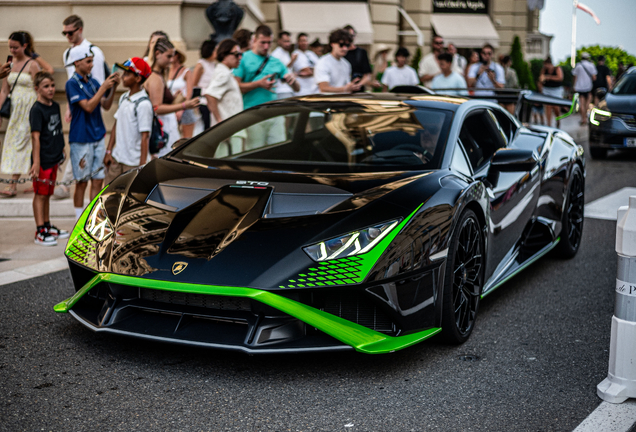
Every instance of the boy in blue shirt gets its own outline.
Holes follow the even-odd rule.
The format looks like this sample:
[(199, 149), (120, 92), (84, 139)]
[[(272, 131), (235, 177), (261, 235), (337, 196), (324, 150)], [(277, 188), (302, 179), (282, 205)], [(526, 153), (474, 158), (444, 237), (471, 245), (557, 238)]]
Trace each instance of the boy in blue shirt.
[[(80, 216), (84, 207), (84, 197), (88, 180), (91, 177), (90, 201), (101, 191), (104, 177), (103, 161), (105, 150), (105, 144), (104, 137), (106, 132), (101, 113), (100, 106), (109, 109), (112, 104), (116, 88), (119, 83), (119, 76), (115, 74), (110, 75), (101, 86), (90, 74), (93, 66), (93, 54), (87, 46), (79, 45), (72, 48), (69, 53), (69, 64), (75, 65), (75, 72), (66, 84), (66, 93), (71, 112), (71, 123), (69, 135), (70, 152), (74, 178), (79, 182), (75, 185), (74, 203), (76, 218)], [(103, 96), (110, 88), (114, 88), (107, 99)]]

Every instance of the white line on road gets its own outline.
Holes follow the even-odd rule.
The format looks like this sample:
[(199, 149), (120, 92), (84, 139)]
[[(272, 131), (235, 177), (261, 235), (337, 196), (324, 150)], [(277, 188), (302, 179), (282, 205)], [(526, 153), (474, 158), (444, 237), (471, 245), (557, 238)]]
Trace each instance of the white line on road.
[(63, 270), (68, 268), (68, 264), (65, 257), (58, 258), (26, 266), (3, 272), (0, 272), (0, 286), (41, 276), (47, 274)]
[(614, 404), (606, 402), (602, 402), (573, 432), (627, 432), (636, 422), (636, 400), (630, 399), (620, 404)]
[(626, 187), (596, 200), (585, 205), (584, 213), (585, 217), (608, 220), (617, 220), (617, 211), (619, 207), (628, 205), (630, 196), (636, 196), (636, 188)]

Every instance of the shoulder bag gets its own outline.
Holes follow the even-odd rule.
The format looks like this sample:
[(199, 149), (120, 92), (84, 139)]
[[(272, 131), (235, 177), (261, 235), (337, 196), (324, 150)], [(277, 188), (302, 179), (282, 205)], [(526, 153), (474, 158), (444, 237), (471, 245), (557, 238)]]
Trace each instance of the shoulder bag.
[(26, 66), (32, 59), (28, 59), (25, 63), (19, 73), (10, 91), (2, 105), (0, 109), (0, 117), (9, 119), (11, 112), (11, 95), (18, 81), (20, 75)]

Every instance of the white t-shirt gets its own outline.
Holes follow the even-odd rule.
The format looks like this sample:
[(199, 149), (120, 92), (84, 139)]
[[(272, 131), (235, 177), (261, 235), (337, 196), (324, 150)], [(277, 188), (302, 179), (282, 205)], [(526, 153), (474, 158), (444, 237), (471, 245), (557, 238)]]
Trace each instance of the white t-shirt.
[(597, 75), (597, 70), (594, 64), (586, 60), (582, 60), (581, 62), (577, 63), (575, 67), (572, 71), (572, 75), (576, 76), (577, 78), (573, 89), (577, 92), (587, 92), (591, 91), (593, 87), (593, 83), (592, 76)]
[[(430, 88), (434, 90), (438, 89), (455, 88), (467, 88), (466, 82), (462, 76), (456, 72), (451, 72), (451, 74), (447, 77), (442, 74), (437, 75), (432, 81)], [(468, 95), (468, 92), (465, 90), (449, 90), (441, 92), (442, 94), (453, 95)]]
[(404, 85), (419, 85), (419, 78), (416, 72), (412, 67), (406, 65), (403, 67), (391, 66), (387, 68), (382, 76), (381, 83), (387, 86), (389, 90), (397, 86)]
[[(279, 60), (287, 67), (291, 61), (291, 57), (288, 51), (279, 46), (272, 52), (271, 56)], [(279, 79), (275, 86), (276, 94), (285, 93), (292, 93), (293, 91), (290, 85)]]
[[(293, 52), (298, 56), (292, 67), (293, 73), (298, 74), (303, 69), (308, 68), (315, 69), (319, 59), (313, 51), (309, 50), (304, 52), (298, 49)], [(297, 96), (308, 95), (319, 93), (319, 89), (315, 81), (313, 76), (303, 77), (298, 76), (297, 81), (300, 86), (300, 90), (293, 95)]]
[(320, 58), (314, 70), (314, 77), (317, 85), (322, 82), (327, 82), (332, 87), (343, 87), (351, 81), (351, 64), (343, 57), (338, 60), (331, 54), (327, 54)]
[[(100, 85), (104, 83), (105, 77), (104, 65), (105, 59), (103, 52), (96, 46), (90, 47), (91, 43), (85, 38), (79, 46), (85, 46), (88, 48), (90, 48), (94, 55), (93, 62), (93, 68), (91, 72), (91, 76), (98, 81)], [(67, 79), (71, 79), (75, 71), (75, 67), (71, 64), (71, 65), (65, 67), (67, 74)], [(63, 64), (66, 65), (67, 61), (68, 55), (70, 48), (66, 49), (63, 54)]]
[[(488, 76), (487, 71), (483, 71), (477, 78), (477, 74), (482, 64), (480, 61), (471, 65), (468, 71), (467, 78), (476, 78), (474, 88), (494, 88), (495, 86)], [(503, 67), (496, 63), (491, 61), (488, 68), (495, 71), (495, 81), (505, 86), (505, 73)], [(480, 91), (475, 91), (475, 95), (480, 96), (490, 96), (495, 95), (495, 92), (491, 90), (484, 90)]]
[(219, 120), (224, 120), (242, 111), (243, 111), (243, 99), (238, 82), (228, 67), (222, 63), (218, 63), (211, 78), (209, 86), (205, 89), (204, 94), (212, 96), (218, 100), (218, 108), (221, 119)]
[[(117, 121), (116, 128), (116, 143), (111, 155), (117, 162), (131, 166), (136, 166), (140, 165), (141, 150), (141, 132), (151, 132), (153, 119), (153, 106), (149, 99), (146, 91), (144, 89), (130, 96), (129, 90), (120, 97), (118, 109), (114, 116)], [(141, 101), (138, 100), (147, 98)]]
[[(432, 52), (422, 58), (419, 65), (419, 76), (430, 75), (436, 75), (441, 73), (439, 66), (435, 57), (435, 54)], [(427, 81), (423, 82), (424, 86), (430, 87), (432, 80)]]

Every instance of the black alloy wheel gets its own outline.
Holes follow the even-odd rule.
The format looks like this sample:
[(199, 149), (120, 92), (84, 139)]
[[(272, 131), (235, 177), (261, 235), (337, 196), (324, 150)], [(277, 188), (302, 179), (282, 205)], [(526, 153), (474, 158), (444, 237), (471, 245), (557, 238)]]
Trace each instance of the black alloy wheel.
[(466, 210), (461, 217), (452, 240), (447, 259), (443, 297), (442, 326), (442, 335), (447, 342), (457, 344), (465, 342), (469, 337), (474, 327), (479, 305), (483, 283), (484, 244), (482, 230), (475, 214), (472, 210)]
[(584, 179), (580, 167), (575, 165), (571, 173), (568, 191), (562, 219), (562, 227), (558, 251), (559, 256), (566, 258), (571, 258), (575, 256), (579, 248), (582, 238), (584, 219)]

